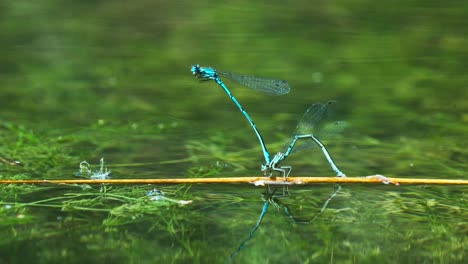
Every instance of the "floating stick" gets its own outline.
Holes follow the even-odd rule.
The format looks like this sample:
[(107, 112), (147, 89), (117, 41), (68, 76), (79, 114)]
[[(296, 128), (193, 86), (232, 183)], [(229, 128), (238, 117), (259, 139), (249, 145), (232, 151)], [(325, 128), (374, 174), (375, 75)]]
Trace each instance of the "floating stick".
[(362, 177), (349, 177), (345, 178), (339, 177), (288, 177), (285, 181), (283, 177), (236, 177), (214, 178), (175, 178), (153, 179), (104, 179), (100, 180), (96, 179), (84, 179), (36, 180), (0, 180), (0, 184), (236, 184), (247, 183), (254, 184), (258, 186), (269, 185), (298, 185), (324, 183), (335, 183), (339, 184), (352, 183), (359, 183), (363, 184), (376, 183), (408, 184), (431, 185), (468, 185), (468, 180), (459, 179), (455, 180), (447, 179), (429, 179), (407, 178), (388, 178), (381, 175), (374, 175)]

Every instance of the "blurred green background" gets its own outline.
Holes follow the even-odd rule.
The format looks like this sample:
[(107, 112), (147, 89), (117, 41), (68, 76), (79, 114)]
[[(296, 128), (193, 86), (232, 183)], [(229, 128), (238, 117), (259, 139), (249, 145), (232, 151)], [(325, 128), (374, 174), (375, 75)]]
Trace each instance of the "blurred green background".
[[(380, 173), (389, 176), (427, 178), (466, 178), (468, 118), (467, 82), (468, 38), (468, 4), (464, 1), (253, 1), (220, 2), (206, 1), (15, 1), (0, 1), (0, 154), (4, 159), (21, 161), (23, 168), (0, 162), (0, 179), (73, 178), (82, 160), (96, 165), (103, 156), (114, 178), (150, 178), (260, 175), (261, 149), (250, 126), (222, 90), (213, 82), (199, 83), (190, 72), (191, 65), (196, 64), (239, 73), (287, 79), (293, 88), (288, 95), (271, 97), (226, 82), (256, 123), (273, 155), (288, 141), (301, 115), (311, 103), (337, 100), (333, 115), (351, 125), (343, 134), (325, 142), (339, 167), (350, 177)], [(86, 190), (88, 197), (70, 195), (70, 189), (1, 186), (4, 224), (0, 226), (10, 238), (0, 245), (1, 259), (7, 263), (54, 263), (59, 262), (80, 263), (81, 257), (90, 262), (112, 261), (116, 263), (222, 263), (247, 235), (261, 211), (260, 190), (249, 187), (203, 187), (165, 190), (179, 199), (194, 199), (194, 208), (167, 207), (164, 214), (141, 207), (132, 221), (111, 225), (109, 218), (129, 216), (130, 212), (118, 214), (113, 211), (117, 205), (102, 198), (102, 189)], [(268, 230), (259, 234), (258, 243), (239, 255), (239, 263), (403, 263), (462, 263), (466, 258), (467, 207), (465, 189), (379, 186), (380, 192), (361, 186), (347, 186), (330, 212), (319, 219), (319, 224), (291, 229), (283, 214), (273, 211), (270, 216), (282, 219), (280, 223), (264, 220)], [(286, 165), (294, 165), (293, 176), (333, 175), (320, 152), (316, 150), (291, 154)], [(295, 195), (290, 202), (302, 212), (318, 210), (330, 191), (330, 185), (311, 190), (307, 188), (292, 190)], [(89, 207), (53, 203), (39, 210), (29, 203), (53, 197), (74, 197)], [(111, 189), (126, 197), (144, 196), (146, 189)], [(402, 239), (408, 240), (409, 245), (393, 248)], [(364, 231), (372, 225), (381, 236)], [(161, 221), (158, 226), (150, 220), (157, 216)], [(375, 210), (386, 210), (377, 218)], [(317, 197), (315, 203), (307, 199)]]

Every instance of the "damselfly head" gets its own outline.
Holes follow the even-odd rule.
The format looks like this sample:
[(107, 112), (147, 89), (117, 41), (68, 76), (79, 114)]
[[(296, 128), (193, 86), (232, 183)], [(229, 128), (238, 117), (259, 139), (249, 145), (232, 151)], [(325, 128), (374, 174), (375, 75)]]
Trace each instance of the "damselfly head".
[(192, 66), (191, 70), (194, 76), (195, 74), (196, 78), (200, 80), (201, 82), (211, 80), (215, 80), (218, 78), (216, 70), (210, 67), (202, 67), (197, 64), (197, 65)]
[(193, 65), (191, 68), (192, 73), (194, 74), (192, 75), (196, 75), (200, 73), (200, 67), (197, 63), (197, 65)]

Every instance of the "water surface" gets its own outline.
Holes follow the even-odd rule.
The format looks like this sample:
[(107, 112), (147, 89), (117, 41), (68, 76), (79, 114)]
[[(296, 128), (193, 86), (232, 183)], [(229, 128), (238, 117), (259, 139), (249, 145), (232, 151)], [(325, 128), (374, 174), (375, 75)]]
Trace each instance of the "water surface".
[[(112, 178), (227, 177), (261, 175), (262, 151), (248, 123), (222, 90), (213, 82), (198, 83), (189, 71), (192, 64), (210, 65), (222, 70), (289, 80), (292, 90), (285, 96), (271, 97), (226, 82), (257, 124), (272, 155), (288, 142), (301, 115), (311, 103), (338, 100), (332, 116), (351, 124), (342, 134), (324, 141), (339, 167), (350, 177), (378, 173), (398, 177), (466, 179), (468, 118), (466, 93), (468, 52), (467, 25), (468, 5), (461, 1), (442, 3), (438, 1), (395, 1), (377, 4), (373, 1), (294, 1), (286, 5), (279, 1), (235, 2), (189, 1), (159, 2), (141, 0), (130, 3), (101, 1), (24, 3), (15, 0), (0, 3), (0, 154), (3, 159), (21, 161), (23, 167), (0, 162), (0, 179), (75, 179), (81, 160), (97, 166), (102, 156)], [(245, 185), (150, 186), (54, 186), (5, 185), (0, 187), (0, 208), (1, 224), (0, 263), (103, 263), (224, 263), (248, 236), (263, 209), (262, 188)], [(321, 216), (308, 224), (294, 224), (284, 211), (285, 206), (300, 219), (313, 219), (333, 190), (331, 185), (291, 187), (289, 197), (279, 199), (284, 207), (270, 207), (259, 229), (235, 259), (234, 263), (466, 263), (468, 220), (466, 187), (382, 185), (345, 185)], [(319, 150), (312, 149), (291, 154), (285, 165), (293, 165), (293, 176), (330, 176), (334, 175)], [(163, 191), (165, 199), (152, 201), (145, 193), (155, 188)]]

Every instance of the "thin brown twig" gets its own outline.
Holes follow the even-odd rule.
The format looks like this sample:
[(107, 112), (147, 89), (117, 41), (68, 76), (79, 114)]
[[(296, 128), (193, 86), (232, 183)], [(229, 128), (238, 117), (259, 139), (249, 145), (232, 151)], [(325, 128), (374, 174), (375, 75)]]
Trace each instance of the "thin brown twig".
[(389, 178), (379, 175), (361, 177), (348, 177), (344, 178), (338, 177), (289, 177), (285, 180), (281, 177), (237, 177), (215, 178), (176, 178), (154, 179), (105, 179), (101, 180), (95, 179), (84, 179), (36, 180), (0, 180), (0, 184), (233, 184), (248, 183), (262, 186), (265, 185), (294, 185), (322, 183), (336, 183), (340, 184), (347, 183), (391, 183), (396, 185), (401, 184), (439, 185), (468, 185), (468, 180), (456, 179), (458, 180), (444, 179), (428, 179), (406, 178)]

